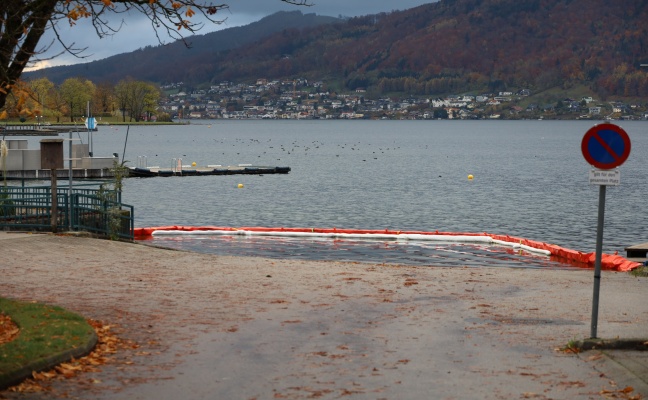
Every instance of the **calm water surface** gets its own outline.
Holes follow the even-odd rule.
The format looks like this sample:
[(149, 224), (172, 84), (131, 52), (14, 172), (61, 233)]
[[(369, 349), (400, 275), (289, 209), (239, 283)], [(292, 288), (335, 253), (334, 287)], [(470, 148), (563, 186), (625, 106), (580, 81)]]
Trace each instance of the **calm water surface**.
[[(135, 206), (135, 226), (184, 225), (323, 227), (501, 233), (543, 241), (586, 252), (594, 252), (599, 188), (588, 184), (589, 167), (579, 149), (583, 134), (594, 124), (588, 121), (238, 121), (221, 120), (181, 126), (130, 127), (124, 156), (134, 166), (140, 156), (145, 156), (149, 166), (170, 167), (174, 158), (182, 158), (184, 164), (195, 162), (200, 166), (248, 164), (292, 167), (288, 175), (184, 177), (127, 179), (122, 200)], [(648, 155), (648, 122), (618, 122), (631, 136), (633, 149), (628, 160), (621, 168), (621, 186), (607, 188), (605, 222), (604, 251), (624, 253), (625, 246), (648, 241), (648, 217), (645, 206), (647, 197), (645, 165)], [(178, 238), (157, 240), (200, 251), (285, 257), (313, 252), (319, 247), (336, 248), (287, 240)], [(102, 127), (92, 138), (97, 156), (123, 152), (127, 127)], [(401, 253), (422, 251), (425, 263), (441, 254), (451, 259), (448, 251), (430, 250), (421, 245), (401, 249)], [(351, 244), (349, 248), (364, 248), (359, 256), (348, 257), (349, 250), (340, 250), (343, 258), (364, 259), (373, 254), (372, 245)], [(418, 258), (409, 254), (400, 258)]]

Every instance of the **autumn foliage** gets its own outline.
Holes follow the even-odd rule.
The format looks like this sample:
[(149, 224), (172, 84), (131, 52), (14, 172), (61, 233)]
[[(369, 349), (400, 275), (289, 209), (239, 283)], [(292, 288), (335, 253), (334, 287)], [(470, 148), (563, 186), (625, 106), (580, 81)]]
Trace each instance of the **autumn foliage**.
[(270, 79), (298, 76), (319, 80), (339, 79), (348, 89), (371, 88), (380, 93), (402, 92), (421, 95), (475, 91), (496, 91), (514, 88), (526, 88), (535, 91), (556, 87), (566, 89), (583, 84), (603, 98), (612, 95), (632, 97), (648, 96), (648, 68), (641, 68), (639, 64), (648, 63), (648, 3), (636, 0), (619, 3), (602, 0), (444, 0), (405, 11), (358, 17), (339, 24), (324, 25), (308, 30), (287, 30), (271, 36), (260, 42), (234, 51), (192, 59), (183, 71), (192, 71), (191, 75), (177, 76), (178, 80), (191, 81), (250, 80), (262, 77)]
[(222, 22), (212, 16), (220, 9), (228, 8), (226, 4), (214, 5), (211, 1), (199, 0), (151, 0), (145, 1), (127, 0), (3, 0), (0, 5), (0, 110), (4, 109), (10, 92), (16, 90), (23, 71), (31, 62), (50, 47), (51, 43), (40, 43), (46, 29), (50, 29), (67, 52), (83, 58), (83, 48), (75, 48), (74, 43), (64, 43), (58, 32), (59, 24), (66, 22), (73, 26), (82, 18), (90, 21), (99, 37), (109, 36), (119, 31), (120, 24), (115, 25), (107, 15), (114, 14), (140, 13), (151, 21), (152, 29), (166, 33), (169, 37), (182, 40), (187, 35), (199, 30), (204, 22), (191, 18), (199, 12), (206, 21), (217, 23)]

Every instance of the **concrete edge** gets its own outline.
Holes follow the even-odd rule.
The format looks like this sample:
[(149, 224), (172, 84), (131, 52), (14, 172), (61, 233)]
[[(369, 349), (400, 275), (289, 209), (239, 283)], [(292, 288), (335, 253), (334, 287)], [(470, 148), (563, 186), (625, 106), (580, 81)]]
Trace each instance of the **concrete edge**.
[(601, 351), (601, 353), (609, 362), (607, 363), (608, 367), (625, 372), (626, 375), (625, 384), (632, 387), (636, 393), (638, 393), (644, 396), (648, 396), (648, 377), (642, 372), (642, 369), (633, 368), (633, 364), (628, 362), (623, 356), (611, 351)]
[[(591, 350), (596, 354), (600, 355), (604, 363), (594, 367), (595, 370), (607, 377), (612, 378), (623, 386), (630, 386), (633, 390), (633, 394), (638, 394), (641, 396), (648, 396), (648, 382), (645, 377), (632, 368), (633, 367), (625, 364), (623, 355), (615, 354), (615, 350)], [(579, 356), (582, 360), (586, 360), (591, 355), (588, 353), (580, 353)]]
[(610, 339), (590, 338), (592, 339), (587, 339), (577, 342), (576, 347), (581, 350), (625, 350), (644, 351), (648, 351), (648, 339), (643, 338), (623, 339)]
[(0, 390), (4, 390), (9, 387), (13, 386), (32, 376), (32, 372), (38, 372), (50, 369), (62, 363), (69, 361), (73, 358), (78, 358), (88, 355), (94, 348), (98, 341), (96, 333), (93, 329), (86, 339), (85, 343), (79, 346), (42, 358), (32, 361), (26, 365), (18, 369), (0, 374)]

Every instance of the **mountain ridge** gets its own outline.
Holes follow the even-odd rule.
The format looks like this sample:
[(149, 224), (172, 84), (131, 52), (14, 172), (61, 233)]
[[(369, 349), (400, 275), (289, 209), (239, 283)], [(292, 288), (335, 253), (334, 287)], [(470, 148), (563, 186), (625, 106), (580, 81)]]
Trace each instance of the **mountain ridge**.
[[(95, 81), (106, 81), (114, 83), (128, 76), (141, 80), (160, 82), (174, 82), (183, 80), (181, 74), (171, 73), (166, 77), (158, 75), (152, 76), (149, 71), (159, 69), (151, 67), (160, 63), (169, 64), (173, 58), (192, 59), (198, 57), (205, 53), (227, 51), (238, 46), (242, 46), (261, 39), (277, 31), (288, 29), (301, 29), (322, 24), (338, 22), (338, 18), (318, 15), (311, 13), (307, 14), (297, 11), (281, 11), (244, 26), (229, 28), (214, 32), (188, 37), (189, 47), (181, 41), (176, 41), (165, 45), (149, 46), (130, 52), (117, 54), (103, 59), (85, 63), (52, 67), (34, 71), (27, 72), (23, 75), (28, 79), (36, 79), (42, 77), (46, 77), (56, 83), (60, 83), (67, 78), (76, 77), (82, 77)], [(118, 66), (128, 68), (127, 73), (117, 68)]]
[[(407, 10), (357, 17), (335, 23), (320, 24), (316, 26), (283, 29), (227, 50), (198, 52), (189, 58), (182, 58), (166, 52), (165, 62), (146, 72), (152, 81), (183, 81), (195, 85), (231, 81), (251, 81), (259, 78), (276, 79), (304, 78), (334, 82), (339, 90), (366, 89), (370, 95), (388, 95), (392, 93), (433, 96), (439, 94), (496, 91), (525, 88), (535, 92), (555, 88), (566, 90), (581, 86), (603, 98), (610, 96), (648, 97), (648, 73), (639, 65), (648, 62), (648, 2), (637, 0), (615, 3), (599, 0), (531, 0), (523, 2), (512, 0), (442, 0)], [(129, 74), (137, 79), (148, 79), (133, 73)]]

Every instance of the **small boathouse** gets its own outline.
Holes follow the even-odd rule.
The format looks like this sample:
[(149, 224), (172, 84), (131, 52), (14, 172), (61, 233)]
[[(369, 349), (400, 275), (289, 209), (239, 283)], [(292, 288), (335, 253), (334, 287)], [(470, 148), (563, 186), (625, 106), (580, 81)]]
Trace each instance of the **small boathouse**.
[[(64, 165), (63, 150), (63, 139), (42, 139), (38, 149), (28, 149), (28, 139), (7, 139), (6, 144), (8, 152), (4, 171), (0, 171), (2, 177), (10, 180), (31, 179), (38, 179), (47, 180), (51, 179), (52, 170), (41, 166), (44, 154), (43, 147), (53, 143), (60, 143), (60, 150), (54, 157), (60, 157), (60, 165)], [(57, 178), (67, 179), (71, 171), (73, 179), (94, 179), (111, 178), (113, 174), (112, 170), (117, 159), (117, 153), (110, 157), (95, 157), (91, 155), (88, 144), (70, 144), (71, 149), (70, 168), (63, 168), (57, 169)]]

